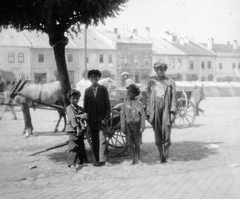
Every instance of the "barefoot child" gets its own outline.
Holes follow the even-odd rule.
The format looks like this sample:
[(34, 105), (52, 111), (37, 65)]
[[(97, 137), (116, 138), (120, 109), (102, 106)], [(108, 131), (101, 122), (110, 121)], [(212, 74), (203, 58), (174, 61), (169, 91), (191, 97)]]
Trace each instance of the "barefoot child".
[(121, 126), (122, 132), (126, 133), (127, 137), (127, 143), (129, 146), (132, 159), (132, 164), (138, 164), (140, 151), (140, 146), (142, 143), (142, 132), (144, 131), (145, 127), (145, 114), (142, 103), (138, 100), (136, 98), (140, 93), (140, 92), (139, 88), (134, 84), (132, 84), (127, 87), (127, 91), (128, 101), (127, 101), (122, 105), (121, 112)]
[(68, 95), (68, 99), (69, 99), (71, 103), (67, 108), (66, 113), (67, 111), (68, 121), (66, 129), (66, 132), (70, 133), (69, 134), (69, 143), (68, 150), (69, 148), (68, 163), (68, 167), (74, 166), (73, 170), (78, 170), (80, 165), (87, 162), (87, 158), (84, 141), (84, 137), (85, 125), (83, 120), (88, 118), (86, 113), (84, 113), (83, 108), (77, 105), (82, 94), (78, 91), (73, 89), (69, 91)]

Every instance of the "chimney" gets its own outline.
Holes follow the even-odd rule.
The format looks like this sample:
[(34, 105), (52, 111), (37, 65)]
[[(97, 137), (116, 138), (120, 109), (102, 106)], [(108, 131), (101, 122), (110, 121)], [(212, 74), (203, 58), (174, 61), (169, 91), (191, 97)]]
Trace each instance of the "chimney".
[(230, 45), (230, 41), (227, 41), (227, 45)]
[(146, 38), (149, 39), (150, 37), (150, 27), (145, 27), (146, 33)]
[(234, 40), (233, 43), (233, 49), (235, 50), (239, 49), (238, 48), (237, 40)]
[(169, 31), (165, 31), (165, 33), (166, 39), (168, 37), (169, 33)]
[(118, 28), (114, 28), (114, 34), (118, 34)]
[(214, 39), (213, 38), (209, 38), (207, 44), (207, 48), (211, 50), (213, 49), (213, 45)]
[(138, 30), (137, 29), (133, 29), (133, 34), (138, 35)]
[(189, 39), (189, 37), (188, 36), (185, 36), (184, 41), (187, 46), (190, 42)]
[(180, 45), (185, 45), (184, 40), (184, 38), (179, 38), (179, 41)]
[(178, 34), (173, 33), (168, 32), (170, 31), (166, 31), (165, 34), (165, 38), (170, 42), (176, 42), (174, 43), (178, 42), (177, 35)]

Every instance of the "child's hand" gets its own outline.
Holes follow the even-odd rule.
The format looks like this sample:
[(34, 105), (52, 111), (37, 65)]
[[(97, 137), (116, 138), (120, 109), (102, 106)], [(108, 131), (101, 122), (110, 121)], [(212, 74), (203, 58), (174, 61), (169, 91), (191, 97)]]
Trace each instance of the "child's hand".
[(80, 129), (78, 127), (77, 129), (77, 135), (78, 137), (83, 135), (82, 134), (82, 133)]
[(103, 125), (107, 125), (108, 124), (108, 120), (106, 119), (105, 118), (102, 122)]
[(172, 113), (171, 113), (170, 117), (171, 115), (171, 123), (174, 123), (176, 118), (176, 114)]
[(76, 115), (77, 118), (86, 119), (88, 118), (87, 113), (83, 113), (83, 114)]

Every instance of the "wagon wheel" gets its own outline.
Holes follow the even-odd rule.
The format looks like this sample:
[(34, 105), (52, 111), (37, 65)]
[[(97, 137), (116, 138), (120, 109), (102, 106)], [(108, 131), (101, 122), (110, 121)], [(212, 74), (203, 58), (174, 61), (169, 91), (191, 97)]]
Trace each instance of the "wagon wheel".
[(127, 151), (128, 148), (126, 144), (126, 135), (121, 131), (120, 120), (120, 112), (113, 110), (111, 110), (111, 114), (108, 131), (107, 141), (109, 146), (114, 149), (114, 153), (113, 156), (118, 156), (122, 154)]
[[(128, 149), (126, 143), (126, 135), (121, 131), (120, 124), (120, 113), (117, 111), (112, 110), (111, 113), (111, 115), (109, 123), (107, 130), (108, 135), (107, 136), (107, 145), (114, 149), (114, 153), (109, 154), (112, 156), (118, 156), (125, 152)], [(86, 130), (86, 138), (91, 149), (93, 149), (92, 144), (91, 132), (89, 126)]]
[(193, 102), (192, 102), (189, 100), (186, 101), (184, 98), (180, 98), (179, 100), (178, 98), (177, 109), (177, 113), (175, 121), (175, 125), (179, 128), (185, 128), (191, 126), (195, 119), (194, 106)]

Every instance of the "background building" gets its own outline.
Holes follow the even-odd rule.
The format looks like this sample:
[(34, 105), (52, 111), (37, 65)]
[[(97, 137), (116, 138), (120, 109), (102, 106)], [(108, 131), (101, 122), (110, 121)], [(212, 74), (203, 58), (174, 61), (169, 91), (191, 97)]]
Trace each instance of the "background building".
[(225, 44), (215, 44), (213, 38), (210, 38), (207, 43), (202, 43), (203, 47), (204, 46), (213, 52), (216, 53), (216, 65), (215, 70), (216, 80), (219, 81), (240, 81), (240, 79), (234, 70), (234, 68), (239, 71), (240, 71), (240, 49), (238, 45), (236, 40), (234, 40), (232, 44), (229, 41)]
[(118, 86), (123, 86), (123, 80), (121, 77), (121, 73), (126, 71), (130, 73), (132, 78), (135, 83), (145, 83), (151, 71), (152, 63), (152, 43), (147, 40), (137, 35), (137, 29), (131, 32), (126, 29), (119, 31), (117, 27), (112, 31), (98, 31), (107, 37), (112, 40), (115, 46), (116, 52), (116, 62), (117, 76), (117, 80)]

